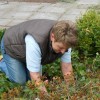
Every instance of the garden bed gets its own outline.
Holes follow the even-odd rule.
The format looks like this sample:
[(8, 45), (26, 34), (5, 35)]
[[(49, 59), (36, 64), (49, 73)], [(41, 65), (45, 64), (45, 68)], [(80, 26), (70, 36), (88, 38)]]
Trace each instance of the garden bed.
[[(45, 83), (45, 85), (47, 89), (49, 94), (47, 95), (45, 95), (40, 92), (39, 91), (32, 81), (28, 81), (25, 86), (23, 86), (10, 82), (2, 72), (0, 72), (0, 99), (3, 100), (35, 100), (33, 99), (37, 97), (41, 100), (100, 100), (100, 39), (99, 41), (100, 35), (100, 15), (99, 11), (97, 14), (97, 11), (92, 10), (90, 11), (89, 11), (81, 18), (77, 21), (78, 30), (79, 36), (79, 40), (77, 48), (74, 49), (74, 51), (72, 51), (72, 63), (74, 70), (74, 77), (72, 80), (68, 80), (70, 81), (70, 85), (66, 84), (65, 83), (61, 75), (61, 70), (59, 64), (60, 63), (59, 59), (55, 62), (44, 67), (43, 71), (46, 76), (50, 77), (50, 78), (49, 82)], [(0, 31), (0, 37), (2, 37), (2, 35), (3, 31)]]

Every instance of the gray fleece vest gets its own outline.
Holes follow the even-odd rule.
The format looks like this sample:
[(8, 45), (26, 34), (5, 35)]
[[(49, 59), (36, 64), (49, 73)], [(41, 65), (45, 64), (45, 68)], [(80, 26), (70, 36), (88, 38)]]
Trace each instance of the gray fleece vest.
[[(54, 61), (58, 58), (62, 56), (62, 54), (58, 54), (54, 52), (51, 46), (50, 36), (50, 32), (54, 24), (56, 24), (56, 21), (52, 20), (42, 19), (34, 19), (36, 20), (32, 20), (24, 22), (20, 24), (14, 26), (6, 30), (6, 31), (4, 35), (4, 41), (5, 49), (6, 53), (10, 55), (10, 56), (23, 62), (26, 62), (26, 53), (25, 36), (28, 34), (33, 35), (31, 36), (35, 39), (39, 46), (41, 50), (41, 55), (42, 53), (41, 58), (42, 56), (41, 64), (43, 65), (48, 64)], [(33, 58), (34, 60), (36, 59), (34, 58)]]

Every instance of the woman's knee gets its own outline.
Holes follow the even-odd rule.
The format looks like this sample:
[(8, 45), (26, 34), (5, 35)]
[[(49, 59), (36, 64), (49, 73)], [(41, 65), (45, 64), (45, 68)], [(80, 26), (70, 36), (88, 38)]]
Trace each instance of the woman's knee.
[(21, 85), (24, 85), (25, 84), (27, 80), (26, 81), (26, 77), (19, 77), (13, 78), (13, 79), (9, 77), (9, 80), (13, 82), (17, 83)]

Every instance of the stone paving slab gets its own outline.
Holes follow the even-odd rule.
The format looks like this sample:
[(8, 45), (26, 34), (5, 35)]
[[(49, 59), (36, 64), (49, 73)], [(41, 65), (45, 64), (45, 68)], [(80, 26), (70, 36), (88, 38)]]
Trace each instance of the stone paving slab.
[(47, 13), (49, 12), (52, 13), (50, 12), (55, 13), (64, 13), (66, 10), (66, 8), (61, 7), (63, 8), (58, 7), (54, 7), (50, 6), (48, 7), (44, 7), (39, 10), (41, 12), (46, 12)]
[(28, 20), (23, 20), (15, 19), (17, 20), (13, 19), (15, 20), (11, 20), (9, 24), (8, 22), (9, 26), (12, 26), (22, 22), (26, 21)]
[(3, 11), (1, 12), (0, 10), (0, 18), (2, 18), (2, 16), (8, 11)]
[(23, 12), (21, 11), (26, 12), (38, 11), (42, 6), (43, 5), (27, 5), (27, 8), (26, 5), (20, 5), (22, 6), (17, 5), (19, 6), (13, 10), (18, 11), (19, 11)]
[(74, 22), (76, 22), (76, 18), (77, 19), (80, 17), (78, 15), (70, 14), (65, 14), (67, 15), (63, 15), (59, 20), (70, 20)]
[(70, 3), (63, 3), (61, 2), (59, 3), (52, 4), (48, 6), (44, 6), (44, 7), (40, 9), (40, 12), (49, 12), (52, 13), (50, 12), (57, 13), (63, 13), (68, 9), (69, 9), (74, 5)]
[(58, 13), (51, 13), (53, 12), (48, 13), (40, 12), (36, 12), (35, 14), (28, 18), (29, 19), (38, 19), (36, 18), (41, 19), (48, 19), (55, 20), (60, 19), (58, 18), (62, 15)]
[(58, 3), (52, 3), (50, 6), (54, 7), (58, 7), (62, 8), (63, 7), (68, 8), (74, 5), (72, 4), (74, 3), (70, 3), (60, 2), (56, 2)]
[(1, 18), (10, 19), (23, 19), (21, 20), (26, 19), (32, 15), (32, 13), (28, 12), (17, 12), (13, 11), (11, 12), (10, 12), (2, 16)]
[(6, 26), (13, 20), (9, 19), (0, 19), (0, 25), (5, 26)]
[(75, 2), (79, 5), (81, 4), (84, 5), (96, 5), (100, 3), (100, 0), (78, 0)]
[(85, 13), (87, 9), (80, 9), (74, 8), (76, 9), (69, 9), (71, 10), (67, 11), (67, 14), (76, 14), (74, 15), (84, 14)]
[(62, 20), (71, 20), (75, 22), (76, 20), (77, 19), (85, 13), (89, 6), (90, 7), (91, 5), (95, 5), (99, 4), (100, 0), (78, 0), (74, 3), (66, 3), (62, 2), (50, 3), (40, 3), (24, 2), (8, 2), (10, 3), (4, 2), (0, 2), (0, 27), (9, 27), (22, 22), (28, 20), (40, 18), (38, 19), (45, 19)]

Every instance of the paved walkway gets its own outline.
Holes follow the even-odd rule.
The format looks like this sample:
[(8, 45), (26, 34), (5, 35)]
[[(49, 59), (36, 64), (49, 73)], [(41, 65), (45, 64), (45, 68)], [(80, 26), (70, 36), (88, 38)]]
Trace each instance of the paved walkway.
[(100, 1), (98, 0), (77, 0), (76, 2), (72, 3), (59, 2), (55, 3), (36, 3), (30, 2), (32, 3), (28, 2), (8, 2), (8, 3), (4, 1), (0, 1), (0, 28), (9, 27), (24, 21), (38, 18), (41, 19), (46, 19), (63, 20), (71, 20), (75, 22), (76, 18), (77, 19), (85, 13), (88, 8), (89, 7), (93, 5), (96, 5), (100, 3)]

